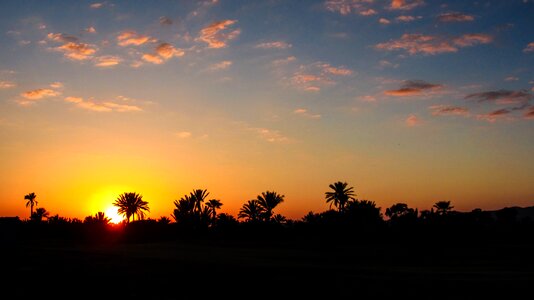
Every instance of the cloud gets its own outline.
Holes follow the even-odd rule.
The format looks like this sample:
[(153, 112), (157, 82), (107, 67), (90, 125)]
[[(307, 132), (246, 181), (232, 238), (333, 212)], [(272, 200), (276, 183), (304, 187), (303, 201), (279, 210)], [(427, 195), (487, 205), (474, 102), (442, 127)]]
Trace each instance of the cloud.
[(388, 19), (384, 18), (380, 18), (379, 21), (380, 24), (387, 25), (391, 23)]
[(411, 0), (413, 1), (407, 0), (392, 0), (389, 8), (395, 10), (410, 10), (422, 5), (424, 5), (424, 1), (422, 0)]
[(92, 26), (88, 27), (85, 29), (85, 32), (90, 33), (95, 33), (97, 32), (95, 28)]
[(163, 63), (163, 59), (159, 56), (156, 54), (154, 54), (146, 53), (142, 55), (142, 59), (148, 62), (155, 64), (161, 64)]
[(457, 106), (439, 105), (433, 105), (435, 106), (430, 106), (429, 109), (431, 110), (431, 114), (435, 116), (452, 115), (470, 116), (469, 115), (469, 110), (466, 108)]
[(185, 53), (183, 49), (176, 48), (172, 45), (168, 43), (162, 43), (155, 47), (155, 53), (146, 53), (142, 55), (142, 59), (148, 62), (155, 64), (161, 64), (170, 59), (174, 57), (182, 57)]
[(173, 57), (180, 57), (184, 55), (185, 53), (182, 49), (176, 48), (172, 45), (168, 43), (161, 43), (155, 48), (156, 53), (165, 59), (169, 59)]
[(97, 102), (92, 99), (85, 100), (80, 97), (75, 97), (69, 96), (64, 99), (66, 102), (75, 104), (78, 107), (87, 110), (99, 112), (130, 112), (143, 111), (140, 107), (133, 105), (126, 104), (122, 104), (110, 101), (101, 102)]
[(226, 69), (230, 67), (233, 63), (234, 62), (226, 60), (218, 63), (213, 64), (207, 69), (210, 71), (217, 71)]
[(89, 7), (93, 9), (98, 9), (103, 7), (105, 3), (106, 2), (102, 2), (98, 3), (94, 3), (90, 4), (90, 6)]
[(306, 91), (316, 92), (321, 90), (321, 86), (334, 85), (336, 82), (332, 78), (332, 76), (349, 76), (353, 74), (353, 71), (344, 67), (334, 67), (327, 63), (319, 62), (308, 65), (301, 65), (298, 71), (294, 73), (290, 80), (291, 83), (295, 86)]
[(493, 38), (489, 35), (483, 34), (466, 34), (452, 39), (440, 38), (435, 36), (418, 34), (403, 34), (400, 39), (393, 40), (375, 45), (375, 49), (388, 51), (403, 50), (407, 51), (409, 54), (414, 55), (419, 53), (433, 55), (443, 53), (457, 52), (459, 47), (464, 47), (473, 46), (477, 44), (486, 44), (492, 42)]
[[(416, 17), (410, 16), (406, 15), (402, 15), (395, 18), (395, 19), (400, 22), (411, 22), (416, 20)], [(417, 18), (421, 18), (419, 17), (417, 17)]]
[(320, 119), (321, 117), (321, 115), (319, 114), (314, 114), (310, 113), (307, 109), (303, 108), (299, 108), (295, 110), (294, 109), (293, 113), (300, 116), (312, 119)]
[(284, 49), (291, 48), (292, 46), (292, 45), (283, 41), (275, 41), (273, 42), (267, 42), (261, 43), (256, 45), (255, 48), (268, 49)]
[(534, 120), (534, 106), (530, 106), (526, 111), (523, 116), (524, 116), (525, 119), (530, 119)]
[(378, 12), (373, 9), (369, 9), (365, 10), (359, 11), (359, 14), (363, 16), (369, 16), (377, 14), (377, 13)]
[(0, 89), (8, 89), (16, 87), (16, 84), (14, 82), (10, 81), (0, 81)]
[(283, 135), (278, 131), (265, 128), (249, 128), (249, 130), (256, 132), (259, 136), (261, 138), (268, 142), (273, 143), (285, 143), (290, 141), (291, 140), (287, 137)]
[(509, 76), (503, 79), (506, 81), (517, 81), (520, 79), (517, 77), (513, 76)]
[(69, 42), (61, 46), (52, 49), (59, 52), (63, 52), (64, 56), (72, 60), (86, 60), (91, 59), (98, 49), (95, 45), (88, 44), (82, 43)]
[(118, 65), (121, 61), (122, 63), (122, 59), (119, 57), (117, 56), (107, 55), (105, 56), (101, 56), (96, 58), (95, 61), (95, 66), (100, 67), (112, 67)]
[(374, 102), (376, 101), (376, 97), (371, 95), (362, 95), (364, 96), (359, 96), (358, 99), (364, 102)]
[(274, 60), (273, 59), (272, 63), (274, 66), (279, 66), (286, 65), (296, 60), (296, 57), (294, 56), (288, 56), (288, 57), (280, 59)]
[(45, 98), (57, 96), (61, 94), (59, 91), (56, 91), (52, 89), (44, 88), (39, 88), (41, 89), (37, 89), (24, 92), (20, 94), (23, 97), (29, 100), (39, 100), (43, 98)]
[(420, 80), (408, 80), (403, 83), (399, 89), (393, 90), (387, 90), (383, 93), (390, 96), (415, 96), (423, 94), (425, 92), (430, 92), (434, 91), (443, 87), (443, 85), (439, 84), (433, 84)]
[(406, 126), (411, 127), (413, 127), (418, 125), (422, 122), (421, 121), (415, 114), (410, 114), (405, 120), (405, 122)]
[(123, 46), (131, 46), (129, 45), (139, 46), (144, 44), (148, 42), (153, 42), (156, 40), (149, 36), (138, 34), (137, 32), (133, 31), (125, 31), (120, 33), (117, 37), (118, 45)]
[(472, 46), (478, 44), (487, 44), (493, 41), (493, 37), (489, 35), (485, 34), (465, 34), (460, 37), (453, 39), (453, 43), (458, 46), (461, 47), (465, 47)]
[(188, 131), (182, 131), (175, 133), (175, 136), (182, 139), (188, 138), (192, 136), (192, 133)]
[(227, 31), (228, 27), (236, 23), (238, 20), (224, 20), (211, 23), (211, 24), (206, 27), (200, 30), (199, 36), (197, 40), (204, 42), (208, 44), (208, 48), (214, 48), (214, 49), (227, 47), (227, 42), (236, 38), (241, 33), (240, 28), (232, 31)]
[(173, 23), (173, 22), (170, 18), (163, 16), (162, 15), (159, 19), (159, 23), (162, 25), (172, 25)]
[(449, 13), (445, 13), (441, 14), (437, 17), (439, 22), (467, 22), (472, 21), (474, 20), (474, 16), (469, 15), (456, 12), (451, 12)]
[(534, 52), (534, 42), (530, 42), (523, 50), (523, 52), (527, 53), (532, 52)]
[(52, 88), (56, 89), (60, 89), (64, 87), (64, 84), (61, 82), (54, 82), (49, 85)]
[(497, 104), (523, 104), (527, 103), (534, 98), (534, 96), (525, 90), (516, 91), (504, 90), (500, 90), (477, 93), (468, 94), (464, 99), (470, 100), (474, 100), (480, 103), (485, 102), (493, 102)]
[(53, 41), (63, 43), (67, 43), (71, 42), (74, 43), (78, 42), (79, 39), (77, 37), (70, 35), (62, 33), (48, 33), (47, 36), (48, 39)]
[(498, 109), (487, 114), (483, 114), (477, 115), (477, 119), (482, 120), (484, 120), (490, 122), (494, 122), (498, 120), (499, 119), (507, 118), (508, 119), (512, 119), (507, 116), (511, 113), (511, 110), (507, 109)]
[(399, 64), (395, 64), (390, 62), (386, 60), (380, 60), (379, 62), (379, 66), (381, 69), (388, 68), (395, 68), (399, 67)]

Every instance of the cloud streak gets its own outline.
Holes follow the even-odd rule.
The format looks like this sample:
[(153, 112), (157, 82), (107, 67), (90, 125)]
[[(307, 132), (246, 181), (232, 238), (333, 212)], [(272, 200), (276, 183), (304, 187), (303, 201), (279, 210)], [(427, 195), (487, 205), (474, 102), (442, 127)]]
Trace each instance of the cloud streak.
[(438, 116), (454, 115), (463, 116), (469, 116), (469, 111), (467, 108), (458, 106), (440, 105), (435, 105), (428, 108), (431, 110), (431, 115)]
[(414, 34), (403, 34), (400, 39), (395, 40), (391, 40), (387, 42), (376, 44), (375, 49), (379, 50), (392, 51), (405, 50), (409, 55), (414, 55), (419, 53), (427, 55), (432, 55), (446, 53), (457, 52), (459, 48), (473, 46), (479, 44), (487, 44), (492, 42), (493, 40), (492, 36), (485, 34), (466, 34), (452, 39), (448, 38), (434, 36), (430, 35)]
[(92, 99), (84, 99), (81, 97), (75, 97), (69, 96), (64, 99), (65, 102), (74, 104), (78, 107), (87, 110), (98, 112), (137, 112), (143, 110), (139, 106), (127, 104), (123, 104), (110, 101), (97, 102)]
[(218, 49), (227, 47), (227, 43), (232, 40), (236, 38), (240, 34), (241, 30), (239, 29), (232, 30), (228, 30), (230, 26), (231, 26), (237, 22), (237, 20), (225, 20), (212, 23), (206, 27), (200, 30), (197, 40), (208, 44), (208, 48)]
[(403, 83), (399, 89), (393, 90), (388, 90), (384, 91), (384, 95), (400, 97), (411, 96), (416, 96), (432, 92), (436, 90), (440, 89), (444, 86), (440, 84), (434, 84), (430, 83), (420, 80), (408, 80)]
[(469, 94), (464, 98), (468, 100), (473, 100), (480, 103), (485, 102), (493, 102), (497, 104), (523, 104), (527, 103), (534, 98), (534, 96), (525, 90), (516, 91), (506, 90), (499, 90), (491, 91), (476, 93)]
[(127, 46), (139, 46), (149, 42), (153, 42), (157, 41), (149, 36), (140, 34), (134, 31), (125, 31), (120, 33), (117, 37), (117, 44), (124, 47)]
[(25, 99), (32, 100), (39, 100), (45, 98), (57, 96), (61, 94), (59, 91), (56, 91), (52, 89), (44, 88), (39, 88), (41, 89), (37, 89), (24, 92), (19, 95), (25, 98)]
[(272, 42), (267, 42), (261, 43), (256, 45), (255, 48), (266, 49), (287, 49), (292, 47), (292, 45), (286, 42), (282, 41), (274, 41)]
[(441, 14), (437, 17), (438, 21), (443, 22), (467, 22), (474, 21), (474, 16), (461, 13), (457, 12), (451, 12), (449, 13), (445, 13)]
[(304, 118), (316, 119), (320, 119), (321, 117), (321, 115), (319, 114), (314, 114), (310, 113), (307, 109), (303, 108), (298, 108), (293, 111), (293, 113), (299, 116), (306, 117)]

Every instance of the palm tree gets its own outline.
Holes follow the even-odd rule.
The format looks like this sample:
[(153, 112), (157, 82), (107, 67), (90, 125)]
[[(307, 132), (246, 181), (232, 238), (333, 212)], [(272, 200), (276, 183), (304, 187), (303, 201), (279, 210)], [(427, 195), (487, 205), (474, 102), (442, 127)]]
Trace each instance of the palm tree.
[(262, 192), (262, 194), (257, 196), (257, 201), (263, 211), (263, 216), (265, 221), (270, 221), (273, 215), (273, 209), (279, 204), (283, 202), (285, 196), (279, 194), (274, 191), (265, 191), (267, 192)]
[(41, 222), (43, 218), (48, 218), (50, 213), (44, 208), (42, 207), (38, 208), (37, 208), (35, 212), (32, 214), (31, 219), (38, 222)]
[(407, 204), (403, 203), (397, 203), (386, 209), (385, 214), (388, 217), (392, 220), (400, 218), (407, 216), (413, 216), (415, 213), (415, 217), (417, 217), (417, 209), (409, 208)]
[(130, 221), (130, 217), (132, 217), (132, 222), (134, 219), (137, 214), (138, 219), (144, 219), (145, 213), (144, 211), (150, 211), (148, 206), (148, 202), (142, 200), (142, 195), (138, 194), (134, 192), (125, 192), (118, 197), (113, 204), (118, 207), (118, 213), (126, 216), (128, 224)]
[(34, 199), (36, 198), (36, 194), (33, 192), (24, 196), (24, 199), (29, 201), (26, 202), (26, 207), (30, 206), (30, 218), (32, 217), (33, 213), (33, 208), (35, 204), (35, 206), (39, 203)]
[(451, 212), (454, 207), (452, 206), (450, 201), (437, 201), (433, 206), (433, 208), (436, 208), (436, 213), (439, 215), (447, 215)]
[(223, 205), (221, 201), (217, 199), (211, 199), (204, 205), (207, 207), (208, 207), (212, 215), (212, 220), (215, 220), (216, 218), (216, 209), (220, 209), (222, 205)]
[(209, 194), (209, 193), (205, 188), (204, 190), (200, 189), (194, 189), (193, 192), (190, 193), (190, 198), (194, 201), (195, 207), (194, 205), (195, 211), (200, 212), (202, 209), (202, 202), (206, 199)]
[(238, 214), (238, 218), (243, 218), (250, 222), (255, 222), (259, 221), (263, 213), (263, 208), (259, 205), (258, 200), (254, 199), (249, 201), (243, 205)]
[(325, 192), (326, 202), (331, 204), (330, 205), (331, 208), (332, 204), (341, 212), (345, 210), (345, 205), (351, 200), (355, 200), (354, 195), (353, 187), (347, 187), (348, 183), (339, 181), (329, 185), (333, 192)]

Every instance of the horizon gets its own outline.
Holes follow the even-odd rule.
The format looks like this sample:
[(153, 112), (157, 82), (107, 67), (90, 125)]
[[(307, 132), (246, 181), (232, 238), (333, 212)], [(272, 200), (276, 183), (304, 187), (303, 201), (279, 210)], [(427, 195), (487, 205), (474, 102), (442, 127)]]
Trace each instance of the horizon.
[(342, 181), (353, 187), (357, 199), (374, 201), (383, 210), (398, 202), (420, 210), (429, 209), (438, 201), (450, 201), (456, 211), (494, 210), (506, 207), (530, 207), (534, 205), (534, 134), (534, 0), (476, 2), (407, 0), (377, 1), (240, 1), (208, 0), (204, 1), (154, 1), (143, 3), (124, 1), (2, 1), (0, 13), (0, 187), (0, 216), (30, 216), (23, 197), (33, 191), (39, 204), (53, 215), (79, 219), (109, 210), (117, 197), (124, 192), (138, 192), (150, 206), (149, 218), (170, 217), (176, 200), (195, 189), (205, 189), (224, 204), (219, 211), (235, 216), (244, 203), (267, 190), (286, 196), (275, 212), (294, 220), (329, 209), (324, 197), (331, 183)]

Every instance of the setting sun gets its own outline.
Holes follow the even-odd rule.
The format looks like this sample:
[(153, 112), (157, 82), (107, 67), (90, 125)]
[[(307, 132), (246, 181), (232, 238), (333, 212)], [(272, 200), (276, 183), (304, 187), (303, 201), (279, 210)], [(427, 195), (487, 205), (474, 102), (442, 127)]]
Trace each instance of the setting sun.
[(118, 208), (116, 207), (111, 206), (105, 210), (105, 216), (109, 218), (111, 221), (111, 223), (117, 224), (123, 221), (124, 220), (123, 216), (119, 215), (118, 212)]

